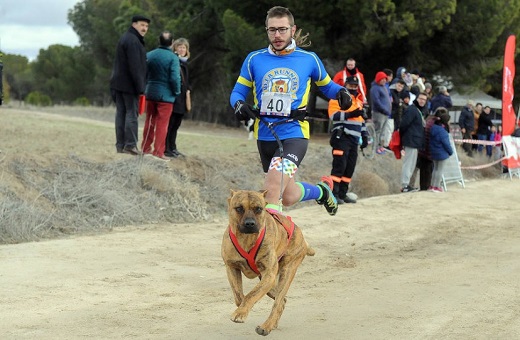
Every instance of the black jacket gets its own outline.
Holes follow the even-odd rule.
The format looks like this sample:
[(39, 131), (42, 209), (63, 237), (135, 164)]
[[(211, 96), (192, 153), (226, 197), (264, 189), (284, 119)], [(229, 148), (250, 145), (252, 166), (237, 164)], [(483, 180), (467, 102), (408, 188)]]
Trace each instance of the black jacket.
[(473, 111), (468, 106), (464, 106), (461, 112), (459, 119), (459, 125), (461, 129), (465, 128), (467, 132), (471, 133), (474, 129), (475, 120)]
[(187, 62), (180, 60), (181, 84), (181, 92), (179, 96), (178, 95), (174, 104), (173, 113), (180, 114), (187, 114), (186, 101), (186, 91), (191, 89), (189, 81), (189, 77), (188, 66)]
[(113, 70), (110, 82), (110, 89), (122, 92), (138, 95), (145, 92), (146, 78), (146, 50), (144, 46), (144, 40), (137, 30), (131, 27), (122, 36), (117, 44)]
[(424, 147), (424, 123), (423, 114), (421, 110), (422, 108), (418, 106), (417, 101), (413, 101), (415, 102), (407, 108), (404, 113), (400, 124), (399, 129), (401, 137), (401, 142), (403, 146), (412, 147), (412, 148), (421, 149)]
[(491, 133), (491, 128), (493, 125), (490, 115), (486, 113), (482, 112), (479, 116), (478, 123), (477, 134), (486, 135), (487, 135), (488, 139)]

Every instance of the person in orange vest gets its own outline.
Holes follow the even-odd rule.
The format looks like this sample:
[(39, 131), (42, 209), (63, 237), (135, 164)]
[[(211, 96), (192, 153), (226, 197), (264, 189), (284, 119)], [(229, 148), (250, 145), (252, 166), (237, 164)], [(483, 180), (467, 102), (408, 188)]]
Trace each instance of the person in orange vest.
[(341, 110), (337, 100), (329, 100), (328, 114), (332, 124), (330, 143), (333, 157), (331, 175), (333, 182), (333, 193), (337, 200), (338, 204), (349, 203), (356, 203), (355, 195), (347, 195), (349, 187), (356, 165), (358, 154), (358, 147), (365, 148), (368, 143), (368, 136), (365, 123), (366, 115), (363, 108), (363, 96), (359, 91), (359, 79), (355, 76), (348, 76), (345, 81), (345, 86), (353, 97), (353, 102), (352, 107), (345, 111)]
[(355, 76), (358, 80), (358, 92), (362, 95), (363, 103), (367, 104), (367, 90), (365, 82), (363, 73), (360, 72), (356, 65), (355, 59), (351, 58), (346, 60), (345, 68), (336, 73), (333, 79), (334, 82), (342, 86), (345, 86), (346, 79), (350, 76)]

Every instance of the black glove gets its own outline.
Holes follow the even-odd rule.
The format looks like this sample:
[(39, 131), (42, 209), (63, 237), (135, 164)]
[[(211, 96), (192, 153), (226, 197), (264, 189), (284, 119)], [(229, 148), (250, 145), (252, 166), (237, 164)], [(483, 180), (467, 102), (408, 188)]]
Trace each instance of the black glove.
[(364, 135), (361, 137), (362, 139), (361, 149), (363, 149), (367, 147), (368, 145), (368, 137), (365, 135)]
[(251, 105), (246, 103), (242, 100), (239, 100), (235, 103), (234, 110), (235, 115), (239, 121), (247, 121), (250, 119), (255, 119), (259, 114), (258, 110), (257, 110), (252, 106)]
[(340, 106), (340, 109), (344, 111), (349, 109), (352, 105), (352, 98), (349, 92), (344, 88), (343, 88), (337, 93), (336, 97)]
[(368, 118), (368, 108), (364, 106), (363, 105), (362, 114), (363, 115), (361, 115), (364, 120), (367, 120)]
[(365, 115), (364, 114), (364, 113), (362, 109), (357, 109), (359, 110), (356, 110), (349, 112), (349, 118), (353, 118), (361, 116)]

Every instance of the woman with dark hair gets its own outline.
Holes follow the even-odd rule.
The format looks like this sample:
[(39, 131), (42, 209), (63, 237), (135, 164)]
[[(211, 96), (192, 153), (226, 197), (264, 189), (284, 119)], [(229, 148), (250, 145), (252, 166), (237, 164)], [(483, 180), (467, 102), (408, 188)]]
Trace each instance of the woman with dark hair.
[(431, 184), (429, 191), (436, 192), (443, 192), (441, 186), (442, 176), (447, 159), (453, 154), (453, 150), (451, 146), (447, 129), (450, 120), (450, 116), (447, 109), (443, 107), (439, 107), (435, 112), (436, 120), (430, 129), (430, 135), (429, 144), (431, 157), (433, 161), (433, 170)]

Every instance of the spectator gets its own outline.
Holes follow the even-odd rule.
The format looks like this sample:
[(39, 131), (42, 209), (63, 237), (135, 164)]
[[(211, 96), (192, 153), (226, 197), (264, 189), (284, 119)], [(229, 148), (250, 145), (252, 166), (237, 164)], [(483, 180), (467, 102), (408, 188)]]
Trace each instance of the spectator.
[(411, 74), (407, 72), (406, 68), (404, 67), (399, 67), (393, 79), (392, 85), (393, 84), (398, 81), (397, 80), (401, 79), (406, 82), (405, 83), (406, 85), (405, 90), (406, 90), (410, 91), (413, 84), (413, 80)]
[(137, 149), (138, 133), (138, 104), (139, 96), (145, 92), (146, 78), (146, 51), (144, 45), (144, 37), (147, 32), (150, 21), (151, 20), (141, 15), (137, 15), (132, 18), (131, 27), (124, 33), (117, 44), (114, 63), (110, 85), (112, 97), (116, 105), (116, 116), (115, 120), (116, 140), (116, 149), (118, 153), (127, 153), (133, 155), (139, 155), (142, 153)]
[(392, 109), (391, 110), (391, 116), (394, 121), (394, 130), (397, 130), (399, 126), (402, 113), (400, 110), (402, 109), (403, 101), (401, 98), (401, 94), (405, 86), (405, 82), (400, 78), (398, 81), (390, 86), (391, 104)]
[(428, 98), (427, 104), (428, 112), (431, 112), (431, 101), (433, 96), (432, 87), (431, 83), (427, 82), (425, 83), (424, 84), (425, 88), (424, 92), (427, 94)]
[[(146, 120), (143, 133), (142, 151), (146, 154), (151, 154), (156, 157), (163, 160), (171, 160), (164, 155), (165, 147), (165, 142), (168, 129), (168, 124), (173, 108), (174, 103), (181, 91), (179, 58), (171, 50), (173, 39), (171, 32), (166, 31), (161, 33), (159, 40), (159, 47), (147, 53), (147, 64), (148, 68), (146, 89), (147, 107)], [(154, 145), (153, 153), (151, 147), (152, 141)]]
[(173, 107), (173, 111), (170, 118), (168, 126), (168, 131), (166, 139), (166, 149), (165, 154), (166, 156), (176, 158), (183, 155), (178, 151), (176, 142), (177, 132), (185, 115), (188, 111), (186, 99), (187, 94), (191, 94), (191, 89), (189, 79), (188, 64), (187, 62), (190, 56), (189, 43), (187, 39), (183, 38), (178, 38), (173, 43), (173, 52), (178, 55), (180, 62), (181, 92), (179, 96), (177, 97)]
[(431, 179), (433, 167), (433, 162), (429, 150), (429, 131), (431, 127), (434, 123), (435, 116), (429, 114), (429, 111), (425, 105), (421, 110), (422, 115), (425, 122), (425, 138), (424, 147), (418, 151), (418, 157), (416, 165), (409, 184), (413, 187), (416, 182), (416, 178), (418, 171), (420, 176), (419, 181), (419, 189), (422, 191), (427, 191), (431, 184)]
[(431, 83), (427, 82), (424, 83), (425, 89), (425, 91), (424, 91), (427, 95), (428, 97), (428, 99), (430, 102), (433, 97), (432, 87)]
[(391, 83), (392, 85), (393, 77), (394, 77), (393, 72), (391, 69), (386, 68), (382, 70), (387, 76), (387, 84), (389, 87)]
[[(471, 135), (474, 129), (475, 122), (473, 108), (474, 104), (473, 100), (468, 100), (466, 105), (462, 109), (459, 118), (459, 125), (463, 140), (471, 140), (472, 136)], [(472, 144), (463, 142), (462, 146), (464, 150), (469, 157), (473, 157)]]
[(473, 140), (476, 141), (472, 145), (472, 149), (473, 151), (477, 151), (478, 149), (478, 145), (480, 145), (476, 142), (478, 140), (477, 132), (478, 130), (478, 122), (480, 115), (482, 112), (482, 107), (483, 107), (482, 103), (477, 103), (474, 107), (473, 113), (474, 119), (474, 128), (471, 135)]
[[(485, 106), (481, 114), (479, 115), (477, 131), (477, 137), (479, 141), (489, 141), (490, 139), (492, 123), (490, 113), (491, 108), (489, 106)], [(486, 153), (488, 157), (492, 156), (492, 145), (486, 145)], [(482, 153), (484, 146), (483, 144), (478, 144), (478, 153)]]
[[(493, 138), (492, 140), (495, 142), (495, 147), (494, 145), (495, 153), (495, 160), (501, 159), (502, 155), (502, 125), (500, 124), (499, 123), (497, 127), (493, 126), (492, 130)], [(495, 130), (493, 135), (493, 129)]]
[(391, 85), (393, 78), (393, 71), (390, 69), (387, 68), (382, 71), (386, 74), (387, 77), (387, 81), (385, 85), (386, 89), (387, 87), (387, 91), (389, 94), (390, 100), (392, 103), (392, 95), (390, 91)]
[(372, 116), (374, 123), (377, 138), (378, 148), (376, 151), (379, 154), (385, 154), (385, 147), (388, 147), (390, 140), (391, 134), (393, 131), (393, 119), (391, 122), (391, 107), (390, 98), (385, 85), (386, 83), (387, 77), (384, 72), (380, 71), (376, 75), (374, 80), (371, 85), (370, 93)]
[(348, 111), (341, 110), (337, 100), (330, 100), (328, 109), (329, 117), (333, 127), (331, 133), (330, 144), (332, 148), (332, 152), (333, 160), (332, 164), (331, 177), (334, 183), (333, 188), (333, 193), (337, 200), (338, 204), (349, 203), (356, 203), (355, 199), (347, 195), (350, 183), (355, 170), (358, 154), (358, 148), (361, 139), (361, 148), (367, 147), (367, 132), (363, 116), (350, 117), (349, 111), (360, 110), (363, 106), (363, 100), (362, 95), (358, 92), (359, 82), (356, 76), (348, 76), (345, 82), (345, 86), (350, 93), (355, 97), (354, 104)]
[(441, 185), (442, 177), (447, 159), (454, 153), (449, 139), (449, 134), (447, 130), (450, 119), (450, 116), (446, 108), (441, 107), (435, 112), (436, 119), (430, 130), (430, 137), (429, 146), (431, 155), (433, 162), (433, 170), (431, 182), (430, 191), (435, 192), (443, 192)]
[[(411, 102), (414, 102), (417, 97), (418, 94), (421, 93), (419, 86), (415, 85), (413, 85), (409, 87), (410, 89), (410, 97)], [(427, 109), (426, 105), (425, 108), (426, 109)]]
[(400, 124), (403, 114), (410, 104), (410, 92), (404, 89), (399, 93), (400, 100), (402, 105), (400, 105), (398, 110), (397, 111), (397, 115), (394, 117), (393, 115), (394, 121), (394, 130), (399, 130)]
[(354, 58), (350, 58), (346, 61), (344, 69), (336, 73), (333, 79), (334, 82), (341, 86), (345, 85), (346, 78), (350, 76), (356, 76), (359, 82), (359, 90), (362, 96), (365, 104), (367, 101), (367, 90), (363, 73), (361, 73), (356, 65), (356, 62)]
[[(395, 84), (398, 80), (403, 80), (404, 82), (404, 78), (406, 74), (406, 68), (404, 67), (399, 67), (396, 71), (396, 72), (391, 83), (391, 85)], [(410, 89), (406, 87), (405, 89), (408, 90)]]
[(406, 110), (403, 115), (400, 126), (401, 141), (404, 151), (401, 180), (402, 186), (401, 192), (408, 192), (417, 191), (417, 188), (410, 185), (411, 177), (417, 162), (418, 150), (424, 147), (424, 130), (425, 122), (423, 116), (422, 111), (425, 106), (427, 101), (427, 97), (425, 93), (420, 93), (415, 101)]
[(439, 86), (439, 92), (431, 99), (431, 103), (430, 112), (435, 112), (438, 107), (443, 107), (449, 110), (452, 106), (452, 100), (446, 87), (444, 86)]
[(412, 70), (410, 73), (412, 80), (412, 86), (417, 86), (419, 90), (419, 92), (425, 92), (424, 78), (421, 76), (419, 71), (417, 70)]

